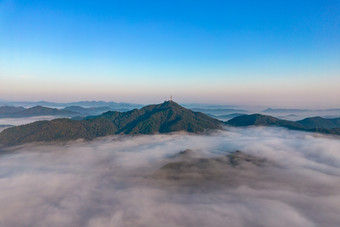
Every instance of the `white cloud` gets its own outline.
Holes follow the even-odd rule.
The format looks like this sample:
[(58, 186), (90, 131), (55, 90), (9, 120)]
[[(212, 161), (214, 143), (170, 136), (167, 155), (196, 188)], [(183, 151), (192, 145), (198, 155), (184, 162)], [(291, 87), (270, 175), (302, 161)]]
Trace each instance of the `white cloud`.
[[(184, 134), (144, 136), (119, 136), (102, 138), (89, 142), (78, 141), (61, 144), (52, 144), (26, 145), (6, 149), (11, 153), (4, 153), (0, 158), (0, 226), (150, 226), (307, 226), (339, 226), (340, 220), (340, 139), (278, 128), (229, 128), (224, 132), (219, 132), (209, 136), (196, 136)], [(232, 187), (225, 186), (214, 189), (214, 184), (208, 190), (204, 187), (192, 188), (171, 187), (149, 177), (159, 169), (169, 156), (188, 148), (195, 150), (205, 156), (218, 156), (236, 150), (266, 158), (276, 163), (278, 167), (270, 167), (259, 171), (241, 170), (236, 175), (240, 180)]]

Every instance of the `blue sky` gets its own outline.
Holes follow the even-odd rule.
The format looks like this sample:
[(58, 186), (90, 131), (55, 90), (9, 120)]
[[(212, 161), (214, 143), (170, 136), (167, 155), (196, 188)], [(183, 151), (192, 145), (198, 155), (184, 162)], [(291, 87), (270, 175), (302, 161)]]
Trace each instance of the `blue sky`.
[(69, 101), (95, 99), (146, 103), (162, 101), (172, 94), (178, 102), (198, 102), (228, 104), (250, 104), (255, 105), (339, 107), (340, 61), (340, 1), (160, 1), (38, 1), (0, 0), (0, 95), (2, 99), (23, 100), (44, 100)]

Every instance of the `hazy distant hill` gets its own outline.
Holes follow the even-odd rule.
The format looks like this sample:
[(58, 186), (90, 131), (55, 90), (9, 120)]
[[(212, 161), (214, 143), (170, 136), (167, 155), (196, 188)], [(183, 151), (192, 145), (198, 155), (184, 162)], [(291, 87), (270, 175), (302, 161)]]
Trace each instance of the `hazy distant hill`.
[(248, 111), (240, 109), (233, 109), (215, 108), (191, 108), (191, 110), (204, 113), (207, 114), (219, 115), (223, 115), (237, 113), (248, 113)]
[(114, 102), (96, 101), (78, 101), (80, 102), (76, 102), (66, 103), (66, 106), (72, 106), (91, 107), (104, 107), (117, 110), (118, 109), (126, 109), (130, 110), (136, 108), (140, 108), (144, 105), (139, 104), (129, 103), (118, 103)]
[(285, 127), (291, 129), (309, 131), (324, 133), (340, 135), (340, 118), (329, 119), (325, 119), (320, 117), (307, 118), (303, 120), (297, 121), (293, 121), (283, 120), (270, 116), (258, 114), (252, 114), (250, 115), (245, 115), (236, 117), (224, 123), (227, 125), (239, 127), (242, 126), (276, 126)]
[(62, 109), (65, 110), (75, 112), (80, 114), (78, 115), (98, 115), (105, 112), (112, 110), (110, 107), (89, 107), (75, 106), (69, 106)]
[(244, 113), (234, 113), (230, 114), (222, 115), (214, 116), (219, 119), (223, 119), (227, 120), (240, 116), (247, 115)]
[(81, 138), (90, 139), (101, 136), (120, 134), (144, 134), (165, 133), (177, 131), (185, 131), (195, 133), (204, 132), (204, 130), (221, 128), (222, 122), (199, 112), (194, 112), (181, 106), (171, 100), (158, 105), (150, 105), (143, 108), (121, 113), (116, 111), (110, 111), (98, 116), (85, 118), (84, 120), (58, 119), (50, 121), (40, 121), (29, 124), (6, 129), (0, 133), (0, 144), (12, 145), (39, 141), (66, 141)]
[(0, 103), (1, 106), (19, 106), (28, 107), (39, 106), (54, 107), (61, 108), (69, 106), (93, 107), (108, 107), (112, 109), (128, 109), (130, 110), (134, 108), (139, 108), (143, 106), (141, 104), (127, 103), (108, 102), (102, 101), (85, 101), (73, 102), (65, 103), (53, 102), (41, 101), (35, 102), (15, 101), (6, 101), (2, 100)]
[(291, 113), (308, 112), (323, 112), (336, 111), (340, 111), (340, 108), (326, 109), (280, 109), (268, 108), (264, 110), (261, 112), (266, 113)]
[(11, 115), (25, 110), (25, 108), (21, 107), (7, 106), (4, 106), (0, 107), (0, 117), (4, 117), (11, 116)]
[(306, 112), (311, 110), (303, 109), (278, 109), (268, 108), (264, 110), (261, 112), (270, 113), (278, 113), (276, 112), (283, 113), (287, 113), (302, 112)]
[[(53, 116), (61, 116), (70, 117), (79, 116), (83, 117), (91, 115), (98, 115), (108, 111), (113, 110), (113, 108), (107, 107), (89, 107), (73, 106), (69, 106), (61, 109), (39, 106), (29, 108), (9, 106), (0, 107), (0, 118), (18, 118), (38, 116), (42, 116), (46, 115)], [(126, 109), (118, 109), (118, 111), (127, 111), (130, 109)]]
[(31, 108), (16, 107), (8, 106), (3, 106), (5, 107), (0, 107), (0, 117), (15, 118), (23, 117), (40, 116), (48, 115), (53, 116), (72, 116), (76, 115), (76, 113), (68, 110), (59, 109), (40, 106), (31, 107)]

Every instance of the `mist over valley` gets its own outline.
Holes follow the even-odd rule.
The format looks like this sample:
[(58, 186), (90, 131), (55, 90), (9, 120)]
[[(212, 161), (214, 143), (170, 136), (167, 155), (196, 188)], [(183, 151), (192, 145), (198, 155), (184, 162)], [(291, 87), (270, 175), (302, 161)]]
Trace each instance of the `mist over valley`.
[[(318, 226), (322, 225), (337, 226), (340, 221), (338, 214), (340, 210), (339, 202), (340, 170), (339, 139), (316, 134), (269, 127), (231, 128), (226, 131), (220, 131), (210, 135), (195, 135), (182, 133), (169, 135), (132, 136), (118, 136), (99, 138), (90, 142), (78, 141), (59, 143), (28, 144), (15, 147), (3, 148), (0, 157), (0, 201), (0, 224), (6, 226), (66, 226), (153, 226), (157, 223), (164, 223), (168, 226), (223, 226), (227, 225), (236, 226)], [(16, 218), (18, 213), (23, 214), (20, 219)]]

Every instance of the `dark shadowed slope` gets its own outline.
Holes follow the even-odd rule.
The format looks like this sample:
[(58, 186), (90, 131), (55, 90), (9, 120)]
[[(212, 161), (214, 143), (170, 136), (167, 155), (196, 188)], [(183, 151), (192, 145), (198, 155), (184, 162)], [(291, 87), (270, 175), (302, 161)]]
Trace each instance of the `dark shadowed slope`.
[(61, 119), (57, 119), (50, 121), (40, 121), (29, 124), (6, 129), (0, 133), (0, 144), (13, 145), (30, 142), (45, 141), (66, 141), (81, 138), (90, 139), (102, 136), (118, 134), (146, 134), (165, 133), (177, 131), (184, 131), (194, 133), (204, 132), (205, 130), (222, 128), (221, 122), (202, 113), (194, 112), (183, 107), (172, 101), (168, 101), (158, 105), (151, 105), (123, 113), (115, 111), (110, 111), (98, 116), (88, 117), (82, 120)]

